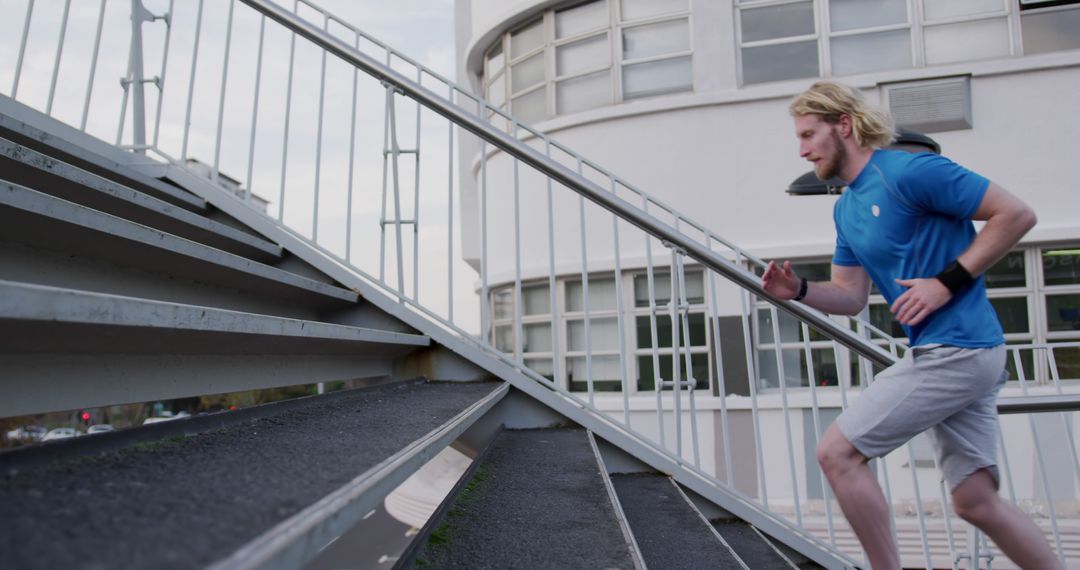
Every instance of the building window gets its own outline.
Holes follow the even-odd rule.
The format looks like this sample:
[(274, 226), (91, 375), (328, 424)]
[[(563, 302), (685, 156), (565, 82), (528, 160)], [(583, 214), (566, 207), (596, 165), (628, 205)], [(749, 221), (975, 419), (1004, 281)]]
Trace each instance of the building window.
[[(676, 373), (673, 326), (668, 306), (671, 290), (670, 277), (666, 270), (655, 271), (653, 279), (653, 304), (649, 302), (649, 284), (646, 272), (624, 272), (622, 276), (623, 317), (620, 330), (618, 290), (614, 275), (589, 275), (587, 286), (580, 276), (560, 278), (556, 285), (556, 311), (552, 311), (550, 291), (546, 282), (522, 285), (521, 344), (516, 343), (516, 312), (513, 286), (501, 287), (491, 292), (492, 335), (496, 348), (510, 356), (520, 354), (525, 365), (571, 391), (586, 392), (591, 377), (594, 392), (621, 392), (624, 373), (631, 393), (655, 390), (656, 372), (662, 380), (670, 381)], [(685, 331), (682, 319), (678, 320), (678, 375), (683, 382), (693, 379), (696, 390), (708, 390), (713, 376), (713, 359), (705, 298), (703, 272), (689, 269), (686, 273), (687, 306)], [(655, 315), (656, 339), (654, 348), (651, 314)], [(624, 359), (619, 356), (623, 346), (628, 351)], [(620, 347), (620, 334), (625, 341)]]
[[(710, 333), (707, 321), (703, 275), (700, 271), (688, 272), (685, 277), (686, 300), (688, 305), (684, 324), (683, 319), (677, 318), (674, 332), (670, 310), (665, 310), (671, 300), (671, 284), (670, 273), (654, 272), (652, 283), (653, 301), (650, 305), (650, 285), (647, 273), (639, 274), (633, 277), (634, 300), (635, 352), (637, 368), (637, 391), (655, 391), (657, 377), (664, 381), (671, 381), (677, 375), (681, 381), (693, 380), (695, 390), (708, 390), (711, 373)], [(679, 348), (678, 369), (674, 357), (676, 340)], [(662, 390), (671, 390), (671, 386), (663, 386)], [(654, 326), (656, 331), (654, 344), (653, 335)], [(686, 362), (689, 353), (689, 366)]]
[[(1014, 54), (1012, 45), (1020, 46), (1015, 55), (1032, 54), (1080, 48), (1080, 2), (1042, 2), (1027, 0), (739, 0), (735, 8), (742, 85), (821, 76), (839, 76), (967, 61), (1008, 57)], [(1019, 30), (1014, 30), (1009, 21), (1018, 15), (1020, 22)]]
[(595, 0), (590, 2), (544, 12), (540, 17), (499, 38), (484, 57), (483, 82), (485, 95), (492, 106), (505, 110), (528, 125), (558, 115), (569, 114), (633, 99), (692, 90), (691, 58), (692, 52), (689, 18), (689, 0)]
[(1023, 48), (1025, 53), (1040, 53), (1072, 49), (1080, 49), (1080, 36), (1077, 32), (1080, 27), (1080, 1), (1052, 2), (1034, 0), (1021, 0), (1021, 31), (1023, 38)]

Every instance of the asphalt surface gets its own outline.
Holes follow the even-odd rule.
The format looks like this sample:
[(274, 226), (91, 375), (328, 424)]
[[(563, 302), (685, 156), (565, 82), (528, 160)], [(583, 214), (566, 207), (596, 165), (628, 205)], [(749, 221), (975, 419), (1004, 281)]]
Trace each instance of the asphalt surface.
[(185, 569), (210, 565), (344, 484), (439, 426), (497, 387), (497, 383), (466, 384), (409, 382), (336, 393), (289, 406), (279, 414), (256, 418), (216, 431), (138, 445), (98, 455), (62, 459), (30, 469), (8, 466), (0, 453), (0, 569), (63, 568), (101, 569), (122, 568)]
[[(677, 490), (668, 477), (657, 474), (621, 474), (612, 476), (612, 482), (646, 564), (649, 568), (674, 569), (698, 569), (702, 568), (743, 569), (735, 555), (715, 535), (708, 525)], [(756, 570), (761, 567), (748, 563), (749, 568)]]
[(458, 497), (415, 562), (414, 568), (525, 569), (564, 568), (633, 569), (629, 549), (619, 527), (595, 457), (585, 431), (577, 429), (545, 429), (538, 430), (506, 431), (499, 435), (470, 483)]

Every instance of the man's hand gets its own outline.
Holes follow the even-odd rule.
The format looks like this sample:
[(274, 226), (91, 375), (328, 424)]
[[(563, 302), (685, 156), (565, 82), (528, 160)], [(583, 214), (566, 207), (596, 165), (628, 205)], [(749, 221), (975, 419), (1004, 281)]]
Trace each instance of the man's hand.
[(792, 299), (798, 294), (801, 283), (801, 279), (792, 270), (790, 261), (785, 261), (782, 267), (777, 265), (774, 261), (770, 261), (762, 277), (762, 285), (765, 290), (776, 297), (783, 299)]
[(935, 278), (920, 278), (916, 279), (896, 279), (897, 283), (908, 288), (892, 305), (890, 309), (899, 323), (910, 326), (918, 325), (927, 317), (950, 300), (952, 294), (942, 282)]

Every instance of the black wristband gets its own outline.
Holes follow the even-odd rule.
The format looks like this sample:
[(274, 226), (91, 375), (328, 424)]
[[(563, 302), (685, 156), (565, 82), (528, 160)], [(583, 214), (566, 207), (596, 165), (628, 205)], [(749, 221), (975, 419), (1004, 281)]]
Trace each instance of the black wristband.
[(801, 279), (800, 288), (797, 294), (792, 300), (796, 301), (800, 301), (804, 298), (807, 293), (808, 289), (808, 280), (804, 277)]
[(973, 277), (957, 260), (954, 260), (946, 266), (947, 267), (935, 276), (952, 294), (955, 294), (964, 287), (974, 281)]

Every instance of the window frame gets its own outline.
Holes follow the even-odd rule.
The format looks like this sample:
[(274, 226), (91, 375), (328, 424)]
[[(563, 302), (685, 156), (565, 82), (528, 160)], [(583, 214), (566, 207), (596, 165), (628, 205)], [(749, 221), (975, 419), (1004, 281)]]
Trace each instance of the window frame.
[[(694, 43), (692, 2), (688, 0), (686, 10), (625, 21), (621, 18), (621, 0), (592, 0), (545, 9), (541, 14), (502, 33), (483, 53), (479, 83), (485, 100), (491, 100), (491, 87), (500, 77), (504, 77), (503, 101), (499, 109), (514, 116), (513, 101), (543, 89), (545, 93), (544, 116), (530, 122), (539, 122), (635, 100), (681, 93), (694, 93), (696, 85), (693, 69)], [(629, 98), (624, 97), (624, 69), (629, 66), (688, 57), (691, 62), (689, 87)], [(686, 21), (688, 50), (623, 60), (623, 34), (624, 30), (674, 21)], [(558, 108), (558, 86), (573, 80), (605, 71), (609, 72), (609, 102), (568, 113), (561, 113)], [(607, 34), (608, 63), (558, 76), (557, 50), (561, 47), (599, 36)], [(607, 25), (560, 38), (556, 36), (556, 13), (598, 1), (607, 1), (608, 19)], [(541, 83), (516, 90), (512, 83), (513, 67), (542, 52), (545, 76)], [(542, 45), (512, 58), (510, 39), (513, 35), (538, 23), (541, 27), (543, 36)], [(503, 65), (499, 70), (489, 69), (489, 56), (497, 45), (502, 47)], [(488, 110), (486, 118), (491, 119), (496, 114)]]
[[(816, 41), (818, 70), (817, 78), (850, 77), (903, 69), (919, 69), (968, 61), (976, 61), (983, 58), (967, 58), (935, 64), (927, 64), (927, 30), (961, 24), (994, 21), (1002, 21), (1007, 29), (1007, 55), (990, 57), (1024, 57), (1022, 16), (1038, 13), (1080, 10), (1080, 0), (1067, 0), (1036, 6), (1021, 6), (1021, 0), (999, 0), (999, 8), (979, 13), (933, 19), (926, 18), (923, 0), (906, 0), (907, 23), (871, 26), (849, 30), (832, 31), (829, 0), (737, 0), (732, 4), (734, 32), (733, 36), (735, 56), (737, 86), (742, 87), (785, 81), (796, 81), (808, 77), (787, 77), (746, 83), (744, 69), (745, 60), (744, 49), (810, 41)], [(892, 69), (875, 70), (839, 75), (835, 73), (832, 59), (832, 40), (839, 38), (906, 29), (910, 32), (911, 66)], [(811, 3), (814, 23), (814, 33), (747, 42), (743, 42), (742, 11), (759, 8), (803, 3)]]

